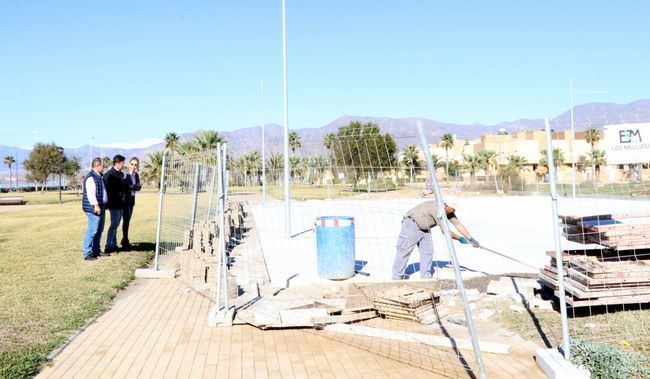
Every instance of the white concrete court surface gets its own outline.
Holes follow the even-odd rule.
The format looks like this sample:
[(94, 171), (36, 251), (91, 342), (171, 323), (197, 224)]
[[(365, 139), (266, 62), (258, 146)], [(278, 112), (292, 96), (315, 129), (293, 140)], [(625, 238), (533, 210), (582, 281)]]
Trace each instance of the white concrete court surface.
[[(389, 280), (403, 214), (410, 208), (427, 199), (417, 198), (395, 200), (368, 200), (362, 199), (293, 201), (291, 208), (293, 238), (285, 238), (284, 223), (284, 203), (278, 202), (261, 206), (254, 206), (252, 211), (272, 284), (279, 286), (295, 286), (327, 281), (318, 277), (317, 268), (315, 234), (312, 230), (316, 216), (355, 216), (356, 240), (356, 260), (359, 268), (370, 276), (356, 275), (351, 281), (374, 281)], [(551, 212), (551, 201), (549, 196), (489, 196), (455, 197), (450, 195), (447, 199), (457, 204), (457, 215), (459, 219), (482, 245), (540, 268), (549, 263), (546, 250), (552, 250), (554, 246)], [(464, 277), (514, 272), (536, 272), (531, 268), (471, 246), (455, 243), (457, 253)], [(585, 199), (559, 199), (560, 214), (586, 215), (590, 214), (650, 211), (650, 201), (597, 198)], [(442, 234), (436, 230), (433, 234), (435, 250), (434, 260), (445, 261), (449, 260)], [(412, 279), (419, 279), (419, 253), (416, 248), (411, 256), (408, 272)], [(440, 278), (454, 278), (451, 269), (436, 270)], [(562, 248), (575, 248), (582, 246), (563, 240)]]

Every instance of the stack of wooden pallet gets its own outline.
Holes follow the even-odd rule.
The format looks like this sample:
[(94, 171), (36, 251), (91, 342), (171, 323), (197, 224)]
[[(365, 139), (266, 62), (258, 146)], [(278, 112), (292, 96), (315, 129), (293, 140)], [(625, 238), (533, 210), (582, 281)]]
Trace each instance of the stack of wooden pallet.
[(400, 285), (379, 291), (374, 295), (373, 302), (374, 307), (380, 315), (388, 319), (405, 320), (422, 322), (435, 317), (434, 302), (438, 302), (439, 297), (429, 290), (404, 285)]
[[(628, 214), (626, 215), (559, 216), (564, 223), (564, 235), (568, 240), (589, 245), (597, 244), (602, 247), (570, 250), (564, 250), (562, 255), (564, 274), (565, 296), (567, 303), (575, 307), (585, 306), (650, 303), (650, 241), (649, 237), (650, 217), (646, 214)], [(540, 270), (540, 278), (546, 286), (553, 289), (558, 297), (558, 273), (555, 252), (547, 252), (551, 263)]]

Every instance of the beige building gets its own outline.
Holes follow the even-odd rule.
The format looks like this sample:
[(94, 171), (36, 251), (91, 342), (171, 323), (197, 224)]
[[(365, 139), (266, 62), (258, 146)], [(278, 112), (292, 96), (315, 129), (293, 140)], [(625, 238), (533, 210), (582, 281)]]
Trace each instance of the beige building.
[[(497, 164), (502, 165), (507, 164), (507, 157), (511, 155), (524, 156), (530, 165), (537, 165), (542, 157), (541, 152), (546, 149), (546, 135), (544, 131), (522, 131), (512, 134), (485, 135), (475, 140), (454, 140), (454, 148), (448, 150), (449, 159), (462, 162), (464, 155), (478, 154), (483, 151), (494, 151), (497, 155)], [(569, 131), (553, 132), (553, 147), (561, 149), (564, 155), (565, 164), (570, 165), (574, 159), (578, 163), (580, 156), (588, 156), (592, 146), (586, 141), (586, 132), (576, 132), (574, 138)], [(430, 153), (435, 154), (444, 160), (446, 151), (439, 142), (429, 146)], [(574, 154), (570, 154), (573, 145)]]

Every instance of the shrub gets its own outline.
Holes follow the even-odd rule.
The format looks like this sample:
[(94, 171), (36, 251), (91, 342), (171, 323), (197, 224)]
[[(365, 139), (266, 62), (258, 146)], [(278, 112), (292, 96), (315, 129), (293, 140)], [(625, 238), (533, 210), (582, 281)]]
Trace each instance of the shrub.
[(581, 365), (589, 370), (592, 378), (613, 379), (622, 379), (639, 377), (644, 378), (650, 377), (650, 369), (648, 366), (648, 358), (641, 354), (623, 351), (615, 347), (591, 342), (577, 340), (572, 343), (571, 350), (571, 360), (574, 364)]

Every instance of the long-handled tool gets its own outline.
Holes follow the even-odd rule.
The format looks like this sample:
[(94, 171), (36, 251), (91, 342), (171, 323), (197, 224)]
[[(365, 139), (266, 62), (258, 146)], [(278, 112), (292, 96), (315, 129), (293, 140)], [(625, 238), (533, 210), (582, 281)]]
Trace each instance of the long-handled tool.
[(526, 266), (535, 270), (539, 270), (540, 269), (529, 264), (512, 257), (499, 252), (481, 245), (479, 245), (480, 248), (491, 253), (495, 254), (513, 261)]

